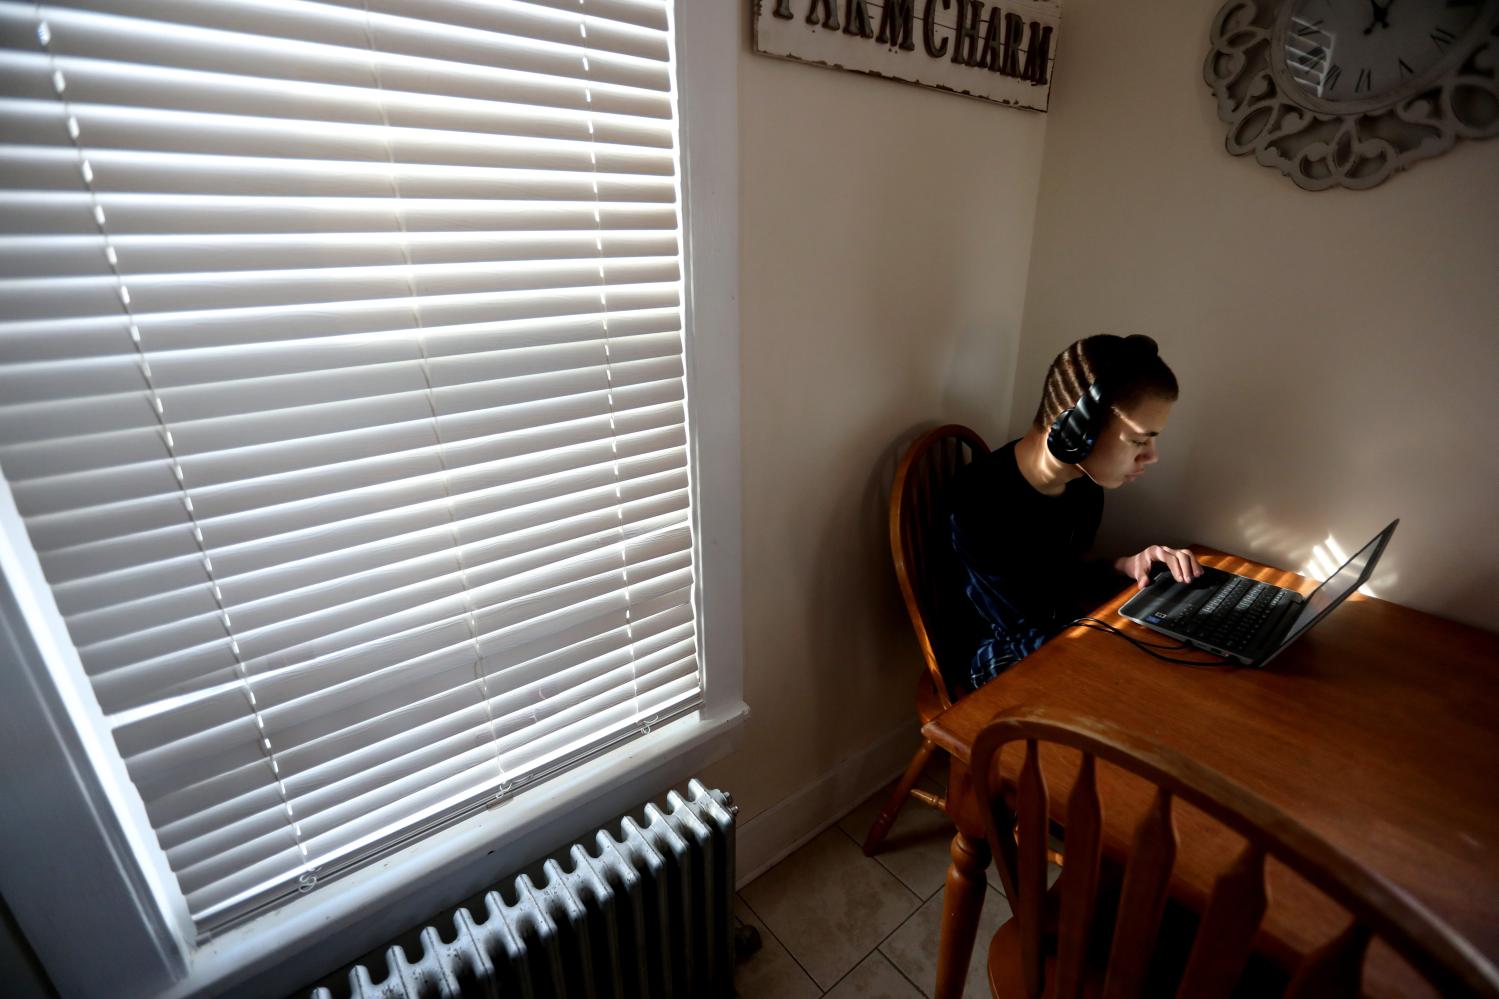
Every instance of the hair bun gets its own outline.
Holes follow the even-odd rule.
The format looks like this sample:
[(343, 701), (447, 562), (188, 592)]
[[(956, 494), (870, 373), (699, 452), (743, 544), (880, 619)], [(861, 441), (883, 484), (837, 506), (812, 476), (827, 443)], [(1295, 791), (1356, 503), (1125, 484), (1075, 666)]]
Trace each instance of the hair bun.
[(1158, 355), (1159, 349), (1156, 341), (1149, 336), (1142, 334), (1131, 334), (1124, 339), (1124, 345), (1129, 353), (1149, 357)]

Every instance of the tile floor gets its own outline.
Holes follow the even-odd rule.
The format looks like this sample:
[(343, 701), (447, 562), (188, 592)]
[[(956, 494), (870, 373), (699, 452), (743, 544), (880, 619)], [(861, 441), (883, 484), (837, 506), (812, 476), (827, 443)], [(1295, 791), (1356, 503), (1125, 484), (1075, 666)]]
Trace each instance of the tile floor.
[[(953, 828), (945, 816), (915, 801), (907, 802), (878, 857), (865, 858), (860, 845), (888, 795), (888, 787), (869, 798), (837, 823), (742, 889), (737, 899), (736, 916), (759, 930), (763, 948), (736, 968), (736, 992), (743, 999), (797, 999), (826, 996), (830, 999), (919, 999), (932, 994), (944, 887)], [(975, 950), (976, 956), (1011, 912), (992, 867)], [(981, 958), (971, 963), (964, 999), (990, 996)]]

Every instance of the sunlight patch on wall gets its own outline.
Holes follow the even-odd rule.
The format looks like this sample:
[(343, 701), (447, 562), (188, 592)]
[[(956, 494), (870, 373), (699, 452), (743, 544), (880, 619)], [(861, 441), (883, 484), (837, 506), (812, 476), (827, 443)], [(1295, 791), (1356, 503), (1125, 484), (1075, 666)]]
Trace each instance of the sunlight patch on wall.
[[(1321, 543), (1313, 545), (1311, 559), (1298, 570), (1302, 575), (1314, 579), (1319, 583), (1324, 582), (1348, 560), (1349, 556), (1333, 535), (1329, 534)], [(1359, 592), (1365, 596), (1377, 598), (1379, 595), (1369, 583), (1359, 588)], [(1395, 581), (1395, 576), (1391, 573), (1381, 574), (1379, 582), (1382, 589)]]

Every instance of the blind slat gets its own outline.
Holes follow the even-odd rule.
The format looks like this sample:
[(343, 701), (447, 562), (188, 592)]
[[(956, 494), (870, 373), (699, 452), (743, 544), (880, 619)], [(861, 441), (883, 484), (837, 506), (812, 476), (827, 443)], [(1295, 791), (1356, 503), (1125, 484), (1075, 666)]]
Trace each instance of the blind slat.
[[(277, 234), (219, 236), (166, 234), (112, 237), (107, 243), (115, 249), (126, 271), (135, 274), (191, 274), (240, 267), (248, 270), (395, 265), (403, 263), (403, 247), (415, 265), (454, 263), (673, 256), (679, 251), (673, 232), (604, 231), (408, 233), (396, 239), (388, 232), (285, 235)], [(99, 234), (75, 236), (13, 236), (0, 238), (0, 264), (6, 274), (21, 277), (65, 277), (88, 272), (105, 258), (106, 240)], [(8, 322), (0, 327), (8, 355), (29, 326)]]
[(362, 196), (345, 198), (277, 195), (223, 195), (101, 192), (97, 195), (63, 191), (8, 190), (0, 199), (0, 234), (87, 234), (96, 232), (95, 203), (105, 212), (111, 231), (123, 234), (183, 233), (187, 234), (398, 231), (403, 221), (408, 231), (568, 230), (611, 230), (672, 229), (676, 224), (675, 205), (660, 203), (612, 203), (595, 205), (591, 198), (573, 202), (558, 200), (494, 200), (452, 197), (402, 198), (400, 219), (395, 214), (394, 199)]
[[(590, 202), (597, 198), (618, 202), (671, 202), (675, 193), (671, 178), (637, 174), (606, 174), (585, 169), (523, 169), (420, 163), (169, 153), (98, 149), (89, 153), (96, 189), (101, 195), (153, 197), (166, 190), (174, 197), (299, 198), (313, 200), (348, 196), (374, 198), (395, 194), (403, 198), (486, 198), (519, 203)], [(0, 152), (0, 168), (20, 189), (42, 193), (76, 190), (79, 165), (75, 150), (65, 147), (11, 146)]]
[[(308, 11), (308, 21), (325, 25), (333, 40), (360, 37), (366, 10), (381, 20), (372, 25), (405, 26), (411, 31), (480, 32), (573, 46), (578, 45), (577, 14), (583, 5), (574, 5), (573, 10), (548, 11), (511, 0), (489, 0), (485, 3), (417, 4), (405, 0), (383, 3), (348, 2), (324, 0), (310, 10), (306, 4), (230, 2), (223, 0), (208, 6), (185, 0), (153, 0), (152, 15), (180, 23), (192, 23), (215, 28), (304, 39), (307, 23), (286, 18), (287, 10)], [(588, 47), (663, 62), (669, 57), (662, 24), (654, 32), (596, 17), (589, 17)], [(88, 0), (90, 10), (129, 16), (139, 8), (132, 0)]]
[[(666, 32), (669, 23), (666, 3), (662, 0), (590, 0), (586, 6), (587, 20), (590, 25), (598, 21), (635, 25)], [(567, 0), (523, 0), (527, 5), (572, 13), (577, 13), (580, 7)], [(437, 0), (420, 0), (424, 3), (432, 3), (435, 9), (441, 10), (453, 4)], [(388, 4), (396, 0), (383, 0)]]

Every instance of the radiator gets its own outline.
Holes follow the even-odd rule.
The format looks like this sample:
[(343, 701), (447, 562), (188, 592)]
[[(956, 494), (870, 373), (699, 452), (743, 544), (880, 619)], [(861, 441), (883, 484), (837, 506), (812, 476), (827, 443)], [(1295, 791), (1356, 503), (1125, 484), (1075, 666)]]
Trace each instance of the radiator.
[[(733, 808), (729, 796), (692, 780), (685, 797), (674, 791), (667, 795), (665, 809), (651, 803), (592, 835), (591, 848), (579, 842), (543, 865), (540, 885), (527, 875), (518, 876), (508, 891), (491, 890), (484, 896), (482, 917), (463, 906), (451, 913), (452, 933), (441, 933), (435, 924), (421, 929), (422, 955), (413, 961), (399, 944), (388, 947), (382, 973), (360, 963), (350, 970), (348, 995), (357, 999), (428, 999), (481, 996), (503, 999), (632, 999), (692, 999), (732, 995), (733, 945), (731, 926), (735, 860)], [(336, 999), (327, 987), (312, 990), (312, 999)]]

